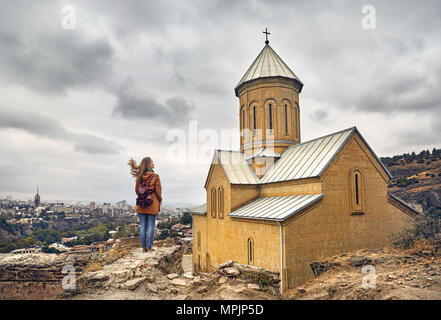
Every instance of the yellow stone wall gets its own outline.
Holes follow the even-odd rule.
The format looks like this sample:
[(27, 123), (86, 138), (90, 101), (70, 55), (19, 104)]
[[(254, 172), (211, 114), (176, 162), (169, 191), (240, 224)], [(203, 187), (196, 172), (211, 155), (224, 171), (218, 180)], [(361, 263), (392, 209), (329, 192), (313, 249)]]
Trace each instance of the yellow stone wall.
[[(280, 264), (280, 236), (279, 225), (273, 222), (254, 220), (231, 219), (227, 214), (231, 212), (231, 208), (237, 208), (250, 201), (258, 196), (258, 190), (257, 186), (244, 186), (236, 185), (230, 186), (227, 178), (220, 164), (215, 164), (207, 185), (207, 216), (193, 214), (193, 235), (195, 240), (194, 244), (195, 248), (193, 255), (195, 270), (197, 267), (197, 263), (199, 258), (201, 269), (198, 271), (208, 271), (216, 269), (223, 262), (230, 260), (243, 264), (248, 264), (247, 244), (248, 238), (252, 238), (254, 243), (254, 261), (253, 265), (260, 266), (271, 270), (278, 271)], [(225, 194), (224, 204), (225, 208), (224, 218), (212, 218), (210, 209), (211, 207), (210, 191), (212, 187), (217, 187), (223, 186)], [(197, 235), (199, 231), (201, 234), (201, 246), (199, 251), (197, 241)]]
[[(354, 135), (341, 152), (322, 178), (322, 188), (324, 197), (317, 206), (287, 222), (284, 229), (286, 245), (286, 271), (288, 280), (285, 289), (292, 288), (313, 276), (310, 263), (336, 254), (354, 251), (361, 248), (378, 248), (390, 244), (390, 236), (404, 228), (413, 218), (391, 204), (387, 200), (387, 184), (384, 178), (384, 174), (378, 171), (377, 165), (358, 136)], [(364, 200), (364, 214), (352, 215), (350, 203), (351, 192), (349, 170), (354, 167), (359, 168), (363, 179), (362, 189)]]
[(310, 178), (294, 181), (280, 182), (268, 184), (260, 185), (260, 192), (259, 196), (263, 197), (278, 196), (289, 196), (293, 195), (314, 194), (322, 193), (322, 188), (320, 180), (317, 178)]

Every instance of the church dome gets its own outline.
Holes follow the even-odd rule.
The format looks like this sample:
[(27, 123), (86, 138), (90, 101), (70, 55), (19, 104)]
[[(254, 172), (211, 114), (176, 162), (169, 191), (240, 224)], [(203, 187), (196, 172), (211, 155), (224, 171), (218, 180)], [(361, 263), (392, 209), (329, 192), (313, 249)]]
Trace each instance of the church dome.
[(295, 81), (299, 89), (300, 93), (304, 84), (300, 80), (288, 66), (277, 54), (271, 47), (269, 44), (266, 44), (235, 88), (236, 97), (238, 94), (238, 89), (243, 85), (254, 80), (265, 78), (276, 77), (280, 77), (290, 79)]

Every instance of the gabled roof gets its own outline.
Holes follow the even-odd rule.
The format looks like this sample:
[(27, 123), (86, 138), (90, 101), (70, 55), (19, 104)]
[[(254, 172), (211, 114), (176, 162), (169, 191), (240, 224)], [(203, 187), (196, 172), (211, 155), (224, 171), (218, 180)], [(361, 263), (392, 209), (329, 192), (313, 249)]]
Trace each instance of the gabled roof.
[(254, 158), (261, 157), (280, 158), (281, 156), (280, 154), (273, 151), (265, 147), (262, 148), (254, 154), (244, 159), (247, 161), (248, 161)]
[(389, 177), (392, 177), (389, 172), (364, 139), (355, 127), (353, 127), (338, 132), (295, 145), (290, 147), (283, 153), (281, 158), (267, 171), (260, 181), (261, 184), (268, 183), (301, 179), (320, 176), (325, 170), (351, 136), (355, 133), (357, 133)]
[(395, 200), (404, 206), (415, 214), (420, 215), (420, 212), (414, 208), (392, 193), (391, 192), (387, 192), (388, 196)]
[(278, 221), (283, 221), (305, 209), (323, 198), (323, 194), (309, 194), (307, 195), (281, 196), (275, 197), (263, 197), (249, 203), (230, 213), (229, 216), (233, 218), (241, 218), (256, 219)]
[(203, 204), (197, 207), (191, 208), (190, 213), (193, 214), (205, 215), (207, 212), (206, 207), (206, 203)]
[(207, 187), (208, 180), (214, 164), (219, 163), (222, 167), (227, 177), (230, 184), (258, 184), (259, 180), (253, 168), (245, 160), (244, 155), (241, 151), (221, 150), (215, 150), (212, 163), (209, 170), (206, 181), (204, 186)]
[(254, 61), (245, 74), (236, 86), (235, 89), (237, 96), (237, 88), (243, 84), (250, 81), (260, 78), (273, 77), (282, 77), (292, 79), (296, 81), (300, 84), (300, 92), (303, 84), (300, 80), (288, 66), (277, 54), (271, 47), (269, 44), (266, 44)]
[(262, 184), (293, 180), (318, 177), (323, 173), (346, 143), (353, 134), (357, 134), (369, 150), (378, 163), (388, 176), (392, 179), (392, 176), (357, 129), (355, 126), (347, 129), (295, 145), (287, 148), (278, 161), (259, 179), (251, 165), (247, 163), (243, 153), (238, 151), (222, 150), (215, 150), (215, 152), (210, 170), (205, 183), (205, 188), (214, 163), (220, 163), (228, 179), (231, 184)]

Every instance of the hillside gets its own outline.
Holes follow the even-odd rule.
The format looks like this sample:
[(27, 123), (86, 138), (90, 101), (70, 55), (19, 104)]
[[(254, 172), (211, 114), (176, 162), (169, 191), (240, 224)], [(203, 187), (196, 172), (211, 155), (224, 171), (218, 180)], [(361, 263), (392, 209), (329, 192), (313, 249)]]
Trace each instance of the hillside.
[[(278, 273), (270, 271), (263, 272), (260, 268), (242, 265), (230, 261), (209, 273), (191, 274), (191, 246), (171, 240), (155, 242), (155, 249), (147, 253), (136, 247), (137, 238), (125, 238), (131, 245), (102, 254), (75, 254), (71, 255), (39, 254), (22, 255), (0, 254), (0, 299), (66, 299), (83, 300), (96, 299), (100, 300), (115, 299), (120, 300), (131, 299), (154, 300), (160, 299), (183, 300), (205, 299), (216, 300), (228, 300), (243, 299), (247, 300), (300, 299), (353, 299), (357, 300), (374, 299), (441, 299), (441, 250), (414, 250), (407, 251), (389, 248), (377, 249), (366, 249), (331, 257), (313, 264), (317, 277), (288, 292), (283, 297), (278, 293), (279, 285)], [(63, 290), (61, 281), (65, 275), (60, 271), (65, 264), (74, 266), (77, 273), (76, 289), (72, 290)], [(363, 289), (363, 278), (368, 275), (361, 271), (364, 265), (372, 265), (376, 270), (375, 288)]]
[[(315, 278), (305, 283), (299, 288), (287, 292), (287, 298), (305, 300), (441, 300), (441, 252), (427, 251), (414, 252), (388, 248), (381, 249), (368, 249), (360, 250), (354, 253), (337, 255), (321, 262), (316, 262), (322, 272)], [(371, 275), (375, 275), (371, 287), (363, 286), (363, 278), (367, 279), (364, 283), (371, 284), (367, 280)], [(363, 273), (362, 269), (364, 265), (372, 266), (368, 273)]]
[(423, 151), (418, 154), (413, 153), (381, 158), (382, 161), (391, 173), (393, 177), (390, 182), (388, 187), (388, 191), (396, 195), (420, 211), (427, 211), (430, 207), (441, 208), (441, 149), (434, 149), (430, 152), (428, 151)]

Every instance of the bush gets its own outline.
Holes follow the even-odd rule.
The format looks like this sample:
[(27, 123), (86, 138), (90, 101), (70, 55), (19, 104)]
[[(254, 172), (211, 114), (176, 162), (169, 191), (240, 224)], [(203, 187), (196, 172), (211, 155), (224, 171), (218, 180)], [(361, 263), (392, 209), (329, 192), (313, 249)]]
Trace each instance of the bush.
[(58, 254), (62, 252), (56, 249), (56, 248), (45, 246), (42, 247), (42, 252), (45, 253), (53, 253)]
[(192, 216), (189, 212), (185, 212), (180, 219), (180, 223), (186, 225), (190, 224), (191, 226), (192, 222)]
[(401, 187), (405, 187), (411, 184), (415, 184), (419, 183), (419, 180), (417, 178), (413, 177), (411, 178), (401, 178), (399, 179), (395, 182), (390, 183), (389, 186), (390, 187), (396, 186)]
[(268, 287), (271, 283), (271, 278), (268, 274), (266, 270), (263, 270), (259, 273), (258, 278), (258, 283), (257, 283), (261, 289)]
[(413, 243), (411, 247), (409, 248), (407, 252), (411, 254), (422, 254), (424, 251), (429, 252), (433, 252), (435, 251), (435, 247), (434, 244), (433, 244), (426, 239), (422, 238), (417, 238)]
[(393, 236), (393, 244), (397, 247), (404, 249), (409, 249), (413, 247), (421, 247), (424, 241), (426, 246), (430, 245), (439, 248), (441, 245), (441, 241), (438, 237), (441, 232), (441, 210), (430, 208), (427, 212), (417, 217), (414, 223), (410, 227), (406, 229), (401, 233)]

